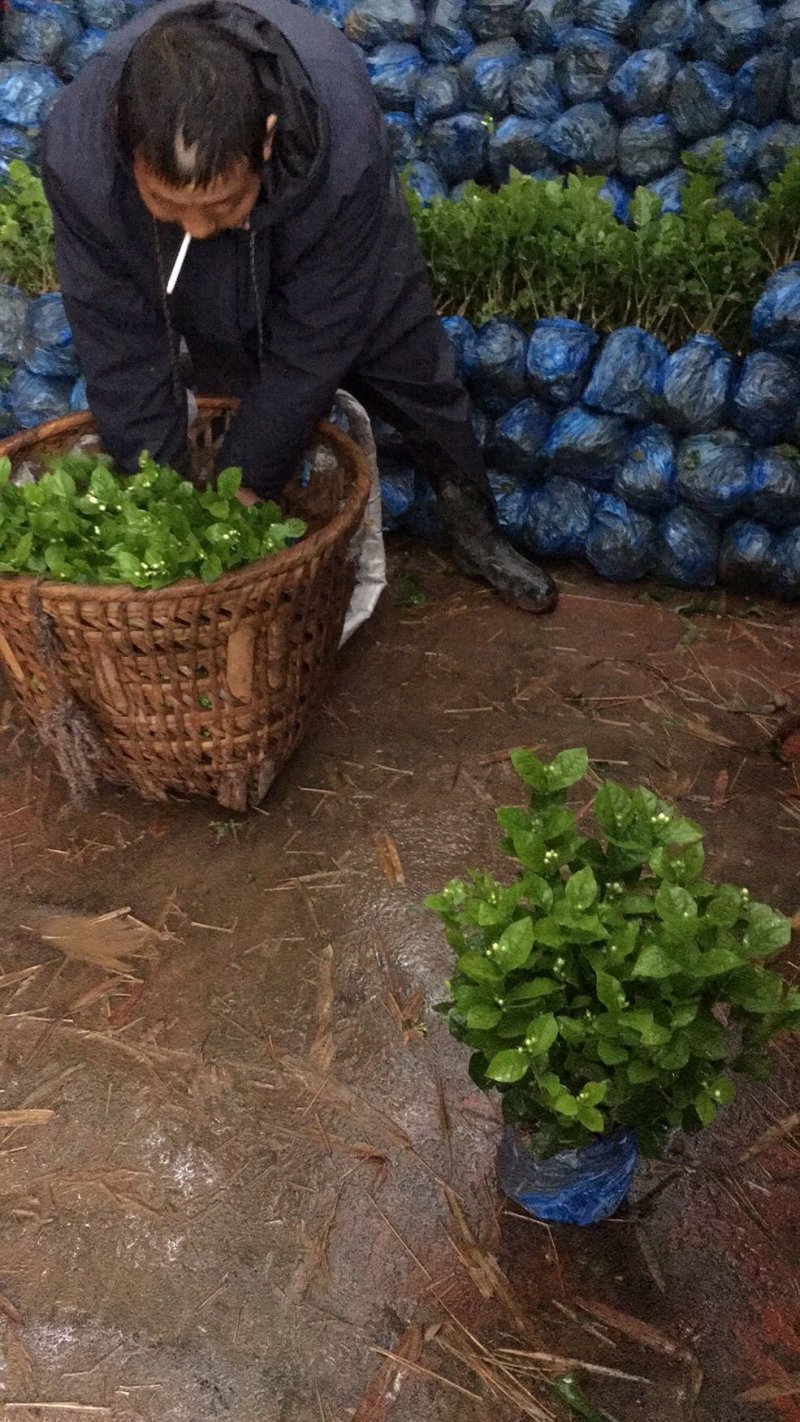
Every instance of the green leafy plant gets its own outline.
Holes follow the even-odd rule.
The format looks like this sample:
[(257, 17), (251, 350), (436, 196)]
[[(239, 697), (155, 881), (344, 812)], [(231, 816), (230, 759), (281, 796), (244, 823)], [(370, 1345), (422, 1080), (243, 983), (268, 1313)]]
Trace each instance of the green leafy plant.
[(209, 583), (228, 570), (281, 551), (304, 534), (306, 526), (300, 519), (284, 518), (277, 505), (268, 501), (245, 507), (236, 497), (241, 481), (240, 470), (229, 469), (220, 474), (215, 486), (202, 491), (171, 469), (156, 464), (143, 454), (138, 473), (130, 478), (114, 474), (106, 457), (75, 453), (50, 460), (47, 472), (36, 483), (12, 484), (10, 460), (0, 460), (0, 574), (26, 574), (70, 582), (96, 584), (128, 584), (140, 588), (161, 588), (179, 579), (198, 577)]
[(644, 787), (631, 790), (608, 780), (592, 801), (596, 835), (583, 834), (567, 802), (567, 791), (585, 775), (588, 763), (585, 750), (566, 750), (547, 766), (527, 749), (512, 753), (513, 765), (530, 791), (530, 806), (498, 809), (503, 851), (518, 863), (516, 879), (505, 885), (485, 871), (456, 880), (427, 902), (443, 921), (456, 961), (446, 1005), (451, 1033), (474, 1049), (469, 1071), (480, 1088), (500, 1091), (505, 1120), (534, 1129), (533, 1149), (541, 1156), (582, 1145), (618, 1126), (636, 1129), (644, 1152), (656, 1152), (670, 1128), (696, 1129), (711, 1123), (736, 1092), (728, 1068), (760, 1075), (767, 1068), (766, 1044), (778, 1032), (800, 1027), (800, 994), (763, 963), (789, 943), (790, 924), (767, 905), (751, 901), (748, 890), (704, 878), (703, 830)]
[(0, 281), (19, 287), (33, 295), (57, 289), (55, 264), (52, 215), (39, 178), (22, 161), (14, 160), (9, 165), (8, 179), (0, 187)]

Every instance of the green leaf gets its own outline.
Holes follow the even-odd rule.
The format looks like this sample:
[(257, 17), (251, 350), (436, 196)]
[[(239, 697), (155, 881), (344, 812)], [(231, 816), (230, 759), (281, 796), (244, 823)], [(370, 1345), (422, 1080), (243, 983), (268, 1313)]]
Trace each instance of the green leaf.
[(625, 994), (620, 982), (613, 976), (601, 970), (596, 973), (597, 995), (601, 1003), (611, 1012), (616, 1012), (625, 1005)]
[(510, 1004), (515, 1003), (523, 1003), (550, 995), (561, 990), (561, 984), (554, 979), (542, 976), (537, 976), (516, 985), (505, 996), (505, 1001)]
[(597, 1053), (600, 1060), (604, 1065), (611, 1066), (620, 1065), (628, 1060), (629, 1054), (626, 1048), (610, 1039), (599, 1038), (597, 1042)]
[(467, 1026), (472, 1029), (490, 1030), (498, 1024), (502, 1016), (502, 1009), (492, 1004), (476, 1004), (468, 1009), (466, 1015)]
[(655, 897), (656, 913), (669, 928), (685, 928), (693, 923), (698, 913), (696, 901), (686, 889), (677, 885), (662, 884)]
[(493, 958), (503, 972), (507, 973), (522, 967), (530, 956), (534, 940), (534, 926), (531, 917), (527, 916), (510, 924), (493, 946)]
[(789, 920), (774, 911), (767, 905), (760, 903), (753, 903), (750, 908), (748, 929), (744, 940), (750, 956), (758, 958), (765, 958), (773, 955), (789, 944), (791, 936), (791, 925)]
[(708, 1089), (714, 1101), (721, 1106), (726, 1106), (732, 1104), (736, 1096), (736, 1088), (733, 1082), (725, 1076), (721, 1076), (711, 1083)]
[(559, 1032), (557, 1020), (553, 1013), (545, 1013), (532, 1020), (528, 1025), (525, 1044), (529, 1052), (533, 1055), (542, 1055), (548, 1052), (557, 1039)]
[(547, 768), (547, 789), (552, 790), (561, 790), (569, 788), (583, 778), (587, 773), (589, 761), (587, 751), (583, 749), (573, 749), (563, 751), (557, 755)]
[(604, 1081), (589, 1081), (581, 1090), (578, 1097), (579, 1101), (592, 1106), (598, 1105), (605, 1100), (608, 1092), (608, 1083)]
[(507, 1049), (499, 1052), (492, 1058), (486, 1070), (486, 1074), (489, 1079), (498, 1083), (507, 1084), (519, 1081), (527, 1074), (530, 1064), (527, 1054), (523, 1051), (516, 1049)]
[(492, 987), (499, 987), (502, 983), (502, 974), (483, 956), (474, 952), (468, 952), (458, 956), (458, 969), (473, 982)]
[(628, 1079), (632, 1085), (638, 1085), (646, 1083), (654, 1079), (657, 1074), (655, 1066), (650, 1062), (642, 1060), (637, 1058), (628, 1062), (626, 1070)]
[(597, 882), (591, 867), (585, 867), (572, 875), (566, 885), (565, 894), (566, 900), (572, 910), (579, 912), (583, 912), (596, 902), (598, 890)]
[(628, 791), (613, 781), (606, 781), (599, 790), (594, 802), (594, 814), (598, 823), (610, 837), (618, 837), (628, 829), (634, 817), (632, 798)]
[(688, 965), (688, 971), (692, 977), (703, 979), (723, 975), (739, 967), (741, 961), (739, 955), (733, 950), (718, 946), (696, 954)]
[(242, 483), (242, 471), (238, 468), (228, 468), (221, 472), (217, 480), (216, 489), (222, 499), (231, 500), (236, 497)]
[(694, 1100), (694, 1107), (703, 1125), (708, 1126), (713, 1123), (718, 1114), (718, 1106), (711, 1094), (706, 1089), (697, 1094)]
[(594, 1133), (603, 1133), (605, 1126), (605, 1120), (602, 1114), (596, 1107), (584, 1104), (579, 1099), (577, 1115), (579, 1121), (586, 1129)]
[(548, 777), (546, 769), (542, 761), (530, 750), (518, 749), (511, 752), (510, 756), (511, 762), (520, 779), (534, 791), (538, 793), (545, 793), (548, 788)]
[(676, 971), (676, 965), (665, 948), (657, 943), (652, 943), (643, 948), (632, 967), (633, 976), (638, 978), (659, 980), (673, 975)]
[(565, 1090), (554, 1098), (552, 1103), (554, 1111), (559, 1115), (570, 1119), (575, 1119), (578, 1115), (578, 1102), (575, 1096)]

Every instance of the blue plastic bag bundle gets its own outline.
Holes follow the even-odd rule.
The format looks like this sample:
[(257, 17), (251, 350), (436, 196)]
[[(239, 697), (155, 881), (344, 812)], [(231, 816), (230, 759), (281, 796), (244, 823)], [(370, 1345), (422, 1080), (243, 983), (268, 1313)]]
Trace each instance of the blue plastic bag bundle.
[(656, 408), (660, 394), (663, 368), (667, 354), (662, 342), (640, 328), (633, 326), (616, 329), (606, 338), (584, 395), (584, 403), (610, 414), (623, 415), (636, 420), (648, 420)]
[(551, 23), (551, 37), (553, 49), (557, 51), (560, 47), (569, 37), (577, 25), (577, 16), (578, 0), (554, 0), (550, 17)]
[(487, 457), (492, 464), (505, 473), (530, 481), (535, 478), (541, 466), (541, 453), (550, 429), (550, 417), (544, 405), (534, 397), (527, 397), (509, 410), (497, 421), (487, 443)]
[(664, 404), (671, 424), (682, 430), (693, 433), (705, 433), (719, 428), (727, 416), (735, 367), (734, 359), (713, 336), (698, 334), (693, 336), (678, 350), (667, 357), (662, 374), (662, 391)]
[(614, 478), (614, 491), (632, 507), (646, 513), (660, 513), (673, 506), (676, 501), (677, 464), (675, 443), (669, 432), (661, 425), (654, 424), (646, 426), (632, 437), (627, 449), (624, 461)]
[(478, 180), (485, 171), (488, 153), (488, 132), (485, 122), (476, 114), (462, 113), (434, 122), (428, 131), (425, 148), (428, 161), (432, 162), (448, 187), (473, 179)]
[(394, 532), (402, 526), (414, 503), (416, 496), (416, 478), (414, 469), (410, 467), (397, 466), (388, 461), (380, 460), (380, 480), (383, 528), (385, 532)]
[(752, 215), (753, 206), (764, 200), (765, 194), (765, 188), (760, 183), (751, 181), (732, 181), (727, 183), (721, 184), (717, 192), (717, 197), (720, 203), (731, 211), (741, 221), (747, 221)]
[(451, 116), (458, 111), (460, 104), (460, 87), (457, 69), (441, 65), (429, 68), (418, 77), (415, 93), (414, 106), (414, 117), (418, 125), (424, 128), (437, 119)]
[(7, 285), (0, 285), (0, 365), (18, 365), (30, 351), (31, 344), (28, 332), (27, 320), (31, 299), (18, 288)]
[(557, 48), (553, 25), (557, 27), (559, 22), (553, 20), (554, 0), (529, 0), (519, 25), (518, 37), (528, 54), (536, 55)]
[(48, 420), (61, 417), (69, 412), (70, 400), (75, 379), (62, 379), (37, 375), (20, 366), (14, 372), (9, 383), (8, 396), (13, 418), (22, 429), (32, 428)]
[(646, 0), (578, 0), (576, 15), (576, 24), (601, 31), (616, 37), (627, 37), (636, 19), (645, 6)]
[(56, 64), (63, 49), (77, 40), (81, 33), (81, 24), (74, 12), (68, 6), (45, 0), (7, 0), (3, 22), (3, 36), (6, 48), (19, 59), (36, 64), (47, 65)]
[(499, 118), (508, 113), (510, 105), (510, 86), (512, 74), (522, 58), (519, 47), (514, 40), (499, 40), (480, 45), (469, 54), (460, 67), (461, 96), (464, 107)]
[(618, 124), (602, 103), (596, 102), (577, 105), (569, 109), (551, 124), (548, 133), (548, 147), (558, 161), (579, 166), (586, 172), (592, 174), (606, 174), (615, 167), (618, 136)]
[(756, 450), (751, 471), (751, 487), (750, 510), (762, 522), (773, 528), (781, 529), (791, 524), (800, 523), (800, 456), (791, 446)]
[(713, 586), (716, 579), (720, 538), (717, 525), (695, 509), (680, 504), (663, 515), (659, 522), (653, 571), (660, 580), (679, 587), (706, 588)]
[(621, 180), (614, 176), (610, 176), (605, 182), (599, 192), (598, 196), (611, 207), (617, 220), (622, 223), (626, 223), (629, 218), (629, 208), (631, 193)]
[(128, 0), (77, 0), (77, 9), (84, 26), (99, 28), (109, 31), (119, 28), (131, 15), (133, 7)]
[(688, 180), (688, 176), (684, 168), (676, 168), (665, 176), (645, 185), (661, 199), (661, 214), (680, 213), (682, 206), (682, 194)]
[(461, 315), (442, 318), (441, 323), (454, 349), (459, 376), (466, 382), (477, 368), (478, 356), (475, 330), (469, 321)]
[(8, 174), (9, 164), (14, 161), (22, 161), (30, 164), (38, 157), (39, 142), (38, 135), (11, 125), (0, 125), (0, 177), (5, 178)]
[(718, 430), (711, 433), (691, 436), (681, 442), (678, 449), (678, 492), (680, 497), (704, 513), (716, 518), (725, 518), (734, 515), (747, 505), (751, 492), (752, 448), (741, 435), (729, 430)]
[(519, 28), (526, 5), (526, 0), (467, 0), (465, 19), (468, 26), (480, 41), (490, 41), (514, 36)]
[(369, 50), (391, 41), (414, 42), (421, 35), (425, 18), (422, 6), (418, 0), (357, 0), (345, 19), (344, 31), (350, 40)]
[(350, 7), (350, 0), (308, 0), (308, 8), (315, 14), (327, 19), (339, 29), (343, 29)]
[(666, 114), (658, 114), (652, 117), (632, 118), (624, 123), (620, 130), (618, 144), (618, 165), (622, 177), (634, 184), (643, 184), (663, 176), (673, 169), (679, 158), (679, 144), (673, 125)]
[(75, 78), (85, 63), (102, 48), (108, 38), (108, 31), (98, 28), (86, 28), (74, 43), (67, 45), (61, 53), (59, 60), (59, 71), (68, 78)]
[(699, 28), (694, 43), (694, 52), (699, 59), (708, 61), (728, 70), (734, 70), (760, 50), (766, 41), (768, 25), (766, 14), (757, 0), (707, 0), (702, 8)]
[(696, 0), (656, 0), (644, 10), (638, 26), (637, 36), (640, 48), (663, 47), (670, 48), (681, 54), (691, 45), (699, 25), (699, 7)]
[(547, 162), (549, 157), (546, 140), (549, 125), (544, 122), (513, 115), (503, 120), (489, 139), (488, 163), (492, 178), (499, 184), (507, 182), (511, 167), (527, 175), (538, 173)]
[(63, 86), (53, 71), (45, 66), (16, 60), (0, 62), (0, 122), (31, 129), (39, 129), (52, 102)]
[(530, 489), (526, 523), (521, 531), (521, 542), (527, 552), (539, 557), (579, 557), (584, 556), (592, 509), (596, 493), (586, 485), (571, 478), (555, 475)]
[(389, 139), (394, 165), (399, 172), (403, 172), (418, 158), (420, 141), (420, 132), (411, 115), (403, 112), (390, 112), (383, 115)]
[(465, 0), (433, 0), (422, 35), (421, 46), (423, 54), (432, 63), (450, 65), (459, 64), (475, 46), (475, 41), (464, 19)]
[(774, 547), (774, 587), (778, 595), (792, 601), (800, 600), (800, 528), (791, 528), (776, 537)]
[(787, 50), (780, 47), (771, 47), (754, 56), (743, 64), (734, 76), (735, 113), (738, 118), (758, 128), (765, 127), (776, 119), (781, 109), (787, 85), (789, 58)]
[(628, 1194), (638, 1160), (638, 1147), (633, 1132), (617, 1131), (599, 1138), (581, 1150), (562, 1151), (548, 1159), (538, 1161), (527, 1147), (521, 1132), (506, 1126), (497, 1155), (497, 1173), (500, 1189), (530, 1214), (540, 1220), (583, 1226), (595, 1224), (612, 1215)]
[(769, 278), (753, 309), (751, 320), (751, 335), (755, 344), (790, 355), (800, 356), (800, 263), (795, 262), (781, 269)]
[(70, 395), (69, 408), (70, 413), (77, 413), (89, 410), (86, 382), (84, 377), (79, 377), (74, 384)]
[(756, 444), (775, 444), (793, 436), (800, 403), (800, 366), (789, 357), (767, 351), (753, 351), (745, 357), (733, 395), (733, 424)]
[(436, 167), (428, 161), (414, 161), (405, 172), (404, 177), (407, 185), (416, 195), (423, 206), (428, 206), (437, 199), (447, 199), (448, 191)]
[(733, 80), (716, 66), (703, 62), (686, 64), (679, 72), (674, 81), (667, 109), (678, 133), (684, 140), (691, 141), (722, 132), (732, 115), (734, 98)]
[(628, 506), (623, 498), (612, 493), (599, 495), (594, 503), (586, 543), (586, 555), (591, 565), (601, 576), (616, 581), (632, 581), (645, 576), (650, 570), (655, 557), (657, 525), (653, 518)]
[(711, 158), (719, 163), (719, 173), (723, 180), (742, 180), (750, 178), (756, 170), (760, 141), (760, 132), (755, 127), (740, 121), (734, 121), (724, 134), (707, 137), (692, 145), (690, 152), (701, 158)]
[(776, 558), (775, 535), (763, 525), (750, 519), (742, 519), (734, 522), (723, 533), (719, 564), (719, 576), (721, 581), (751, 592), (755, 588), (771, 589), (775, 584)]
[(415, 499), (405, 518), (404, 529), (410, 535), (431, 543), (439, 543), (445, 539), (445, 531), (436, 494), (429, 482), (417, 474), (415, 484)]
[(791, 62), (788, 74), (786, 88), (786, 105), (790, 118), (796, 123), (800, 122), (800, 59), (794, 58)]
[(665, 109), (679, 65), (675, 55), (667, 49), (649, 49), (635, 51), (617, 70), (608, 84), (609, 97), (619, 113), (631, 117), (646, 117), (660, 113)]
[(32, 373), (45, 377), (57, 377), (74, 380), (80, 374), (71, 332), (60, 293), (47, 293), (31, 301), (26, 314), (26, 331), (32, 348), (25, 361), (27, 367)]
[(409, 43), (391, 42), (377, 48), (366, 59), (368, 73), (378, 102), (383, 110), (413, 112), (418, 81), (428, 68), (417, 46)]
[(555, 68), (558, 82), (567, 100), (572, 104), (584, 104), (600, 98), (605, 94), (610, 80), (625, 58), (625, 50), (616, 40), (598, 30), (577, 27), (560, 47), (556, 55)]
[(550, 121), (560, 113), (563, 107), (563, 98), (555, 73), (555, 63), (552, 57), (547, 55), (538, 55), (518, 65), (512, 74), (510, 88), (510, 100), (513, 111), (520, 116), (540, 120)]
[(469, 353), (471, 368), (467, 371), (470, 387), (479, 404), (490, 415), (498, 416), (518, 402), (525, 394), (525, 364), (527, 341), (521, 329), (514, 321), (493, 318), (475, 332), (474, 345)]
[(534, 393), (542, 399), (557, 406), (569, 406), (579, 400), (588, 381), (599, 340), (598, 335), (589, 326), (567, 318), (547, 318), (537, 322), (529, 342), (526, 365), (529, 384)]
[(531, 491), (530, 487), (500, 470), (488, 469), (487, 476), (494, 500), (498, 529), (507, 537), (513, 541), (521, 541), (523, 533), (528, 517)]
[(601, 486), (611, 485), (616, 470), (622, 462), (629, 439), (629, 425), (625, 420), (617, 416), (596, 412), (576, 404), (557, 415), (543, 450), (544, 455), (552, 460), (554, 469), (558, 472)]
[(800, 0), (787, 0), (778, 9), (772, 12), (769, 29), (769, 37), (777, 45), (786, 47), (794, 54), (800, 53)]
[(766, 185), (780, 175), (790, 158), (800, 151), (800, 125), (778, 120), (761, 131), (757, 161), (758, 175)]

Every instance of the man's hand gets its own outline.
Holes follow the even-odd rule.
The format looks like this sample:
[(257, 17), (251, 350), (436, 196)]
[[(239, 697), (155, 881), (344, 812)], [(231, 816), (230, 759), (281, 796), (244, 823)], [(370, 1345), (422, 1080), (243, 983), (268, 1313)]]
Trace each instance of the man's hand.
[(239, 501), (246, 506), (252, 506), (263, 501), (255, 492), (248, 488), (244, 487), (240, 487), (236, 496)]

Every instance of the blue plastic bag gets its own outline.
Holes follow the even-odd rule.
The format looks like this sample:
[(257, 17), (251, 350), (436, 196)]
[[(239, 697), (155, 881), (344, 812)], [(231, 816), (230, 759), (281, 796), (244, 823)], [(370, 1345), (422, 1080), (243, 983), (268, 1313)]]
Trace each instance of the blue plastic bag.
[(437, 119), (448, 117), (457, 112), (460, 106), (460, 87), (458, 73), (455, 68), (440, 65), (430, 68), (419, 76), (416, 86), (414, 104), (414, 117), (418, 125), (425, 128)]
[(698, 59), (706, 60), (728, 70), (734, 70), (764, 47), (767, 36), (767, 18), (758, 0), (707, 0), (702, 8), (699, 28), (694, 43), (694, 52)]
[(74, 384), (70, 395), (69, 408), (69, 413), (75, 413), (88, 411), (89, 407), (85, 377), (79, 377)]
[(751, 336), (756, 344), (789, 355), (800, 356), (800, 263), (795, 262), (781, 269), (768, 279), (763, 292), (754, 306), (751, 321)]
[(628, 446), (623, 464), (615, 475), (613, 487), (615, 492), (632, 507), (646, 513), (660, 513), (674, 505), (676, 501), (677, 465), (675, 444), (669, 432), (662, 425), (652, 424), (635, 433)]
[(711, 157), (719, 161), (719, 173), (724, 181), (749, 179), (756, 170), (761, 135), (757, 128), (736, 120), (723, 134), (710, 136), (695, 143), (689, 151), (701, 158)]
[(527, 377), (534, 394), (555, 405), (565, 406), (573, 404), (580, 399), (589, 377), (599, 341), (598, 334), (588, 326), (574, 320), (559, 317), (540, 320), (535, 326), (529, 343), (527, 355)]
[(782, 106), (787, 84), (789, 57), (786, 49), (779, 47), (771, 47), (745, 61), (734, 77), (735, 111), (737, 118), (758, 128), (766, 127), (777, 118)]
[(416, 161), (420, 150), (420, 131), (410, 114), (401, 112), (384, 113), (384, 120), (387, 130), (394, 164), (399, 173), (403, 173)]
[(464, 107), (499, 119), (508, 113), (510, 105), (510, 86), (512, 74), (521, 59), (521, 51), (514, 40), (501, 40), (480, 45), (469, 54), (460, 67), (461, 96)]
[(366, 59), (367, 70), (378, 102), (383, 110), (413, 112), (418, 82), (428, 67), (417, 46), (409, 43), (390, 42), (377, 48)]
[(345, 21), (351, 7), (350, 0), (308, 0), (308, 8), (314, 13), (328, 20), (340, 30), (344, 28)]
[(81, 36), (81, 24), (75, 14), (66, 6), (46, 0), (7, 0), (3, 22), (3, 37), (8, 50), (21, 60), (40, 65), (51, 65), (57, 62), (62, 51)]
[(469, 321), (462, 316), (443, 317), (441, 323), (454, 349), (459, 375), (462, 381), (467, 381), (477, 369), (478, 356), (475, 330)]
[(512, 167), (525, 175), (538, 173), (547, 162), (549, 156), (546, 144), (546, 137), (549, 125), (545, 122), (514, 116), (504, 119), (490, 137), (488, 159), (490, 174), (497, 184), (508, 182), (509, 172)]
[(464, 19), (465, 0), (435, 0), (428, 14), (421, 41), (422, 52), (429, 61), (439, 64), (454, 65), (461, 62), (475, 46), (475, 41)]
[(774, 588), (779, 596), (792, 601), (800, 600), (800, 527), (789, 529), (776, 537), (774, 547)]
[(396, 466), (388, 461), (381, 461), (379, 470), (382, 508), (382, 528), (387, 533), (395, 531), (402, 527), (415, 501), (417, 491), (415, 471), (410, 467)]
[(472, 364), (468, 376), (471, 390), (482, 408), (490, 415), (500, 416), (525, 395), (525, 364), (527, 341), (521, 329), (514, 321), (493, 318), (475, 332), (474, 346), (470, 352)]
[(800, 0), (787, 0), (777, 10), (772, 12), (769, 29), (769, 38), (775, 45), (784, 46), (793, 54), (800, 54)]
[(448, 191), (436, 167), (428, 161), (413, 161), (405, 172), (404, 177), (407, 186), (416, 194), (423, 206), (428, 206), (437, 199), (447, 199)]
[(762, 522), (775, 529), (782, 529), (791, 524), (800, 523), (800, 455), (791, 445), (777, 448), (757, 450), (754, 456), (751, 474), (751, 486), (750, 511)]
[(404, 520), (404, 529), (410, 535), (433, 544), (443, 542), (446, 535), (436, 494), (429, 482), (417, 473), (415, 484), (416, 491), (414, 501)]
[(28, 333), (27, 318), (32, 299), (17, 288), (7, 285), (0, 285), (0, 365), (18, 365), (30, 351), (31, 343)]
[(718, 201), (732, 212), (741, 221), (748, 221), (752, 216), (754, 206), (763, 201), (766, 194), (763, 185), (757, 182), (733, 181), (720, 185), (717, 194)]
[(732, 79), (716, 66), (702, 62), (686, 64), (679, 72), (674, 81), (668, 105), (668, 112), (679, 135), (688, 142), (719, 133), (729, 122), (733, 110), (734, 92)]
[(613, 176), (607, 178), (599, 192), (598, 196), (611, 207), (617, 220), (622, 223), (626, 223), (629, 219), (629, 208), (631, 197), (631, 192), (620, 179)]
[(478, 180), (486, 169), (488, 150), (488, 132), (485, 122), (476, 114), (462, 113), (434, 122), (428, 131), (425, 149), (428, 161), (434, 165), (448, 187), (473, 179)]
[(556, 53), (555, 69), (558, 82), (568, 102), (574, 105), (589, 103), (602, 97), (606, 92), (609, 81), (625, 58), (625, 52), (621, 45), (609, 35), (596, 30), (576, 28)]
[(742, 519), (735, 522), (724, 531), (720, 553), (719, 576), (721, 581), (740, 588), (747, 593), (760, 588), (770, 589), (774, 586), (776, 571), (776, 542), (774, 533), (761, 524), (749, 519)]
[[(554, 0), (530, 0), (525, 9), (519, 27), (518, 37), (527, 53), (536, 56), (557, 47), (553, 20)], [(558, 21), (554, 24), (557, 28)]]
[(61, 90), (63, 86), (53, 71), (42, 65), (14, 60), (0, 62), (0, 122), (30, 129), (40, 128), (52, 102)]
[(538, 55), (519, 64), (512, 74), (510, 88), (510, 100), (513, 111), (521, 116), (539, 120), (552, 121), (563, 109), (563, 97), (555, 73), (555, 63), (552, 57), (547, 55)]
[(756, 444), (774, 444), (793, 437), (800, 402), (800, 367), (789, 357), (766, 351), (753, 351), (745, 357), (733, 395), (733, 424)]
[(592, 509), (596, 493), (586, 485), (569, 478), (556, 475), (530, 489), (526, 523), (521, 531), (521, 543), (528, 552), (539, 557), (579, 557), (584, 555)]
[(490, 41), (514, 36), (519, 28), (525, 8), (526, 0), (467, 0), (465, 15), (466, 23), (480, 41)]
[(28, 307), (26, 318), (26, 330), (32, 349), (25, 362), (29, 371), (40, 376), (68, 378), (74, 381), (79, 373), (77, 357), (72, 340), (72, 335), (64, 308), (62, 297), (59, 293), (47, 293), (33, 300)]
[(506, 1126), (498, 1152), (497, 1171), (499, 1188), (531, 1215), (541, 1220), (583, 1226), (598, 1223), (613, 1214), (628, 1194), (638, 1162), (638, 1147), (633, 1132), (616, 1131), (601, 1137), (581, 1150), (564, 1150), (545, 1160), (537, 1160), (528, 1148), (521, 1132)]
[(688, 180), (688, 176), (684, 168), (676, 168), (664, 176), (646, 185), (648, 189), (656, 194), (661, 201), (661, 214), (672, 214), (680, 212), (682, 207), (682, 194)]
[(578, 0), (576, 16), (576, 24), (601, 31), (616, 37), (627, 37), (637, 17), (645, 7), (646, 0)]
[(544, 405), (534, 397), (527, 397), (509, 410), (497, 421), (487, 443), (487, 458), (497, 469), (523, 480), (532, 481), (541, 468), (541, 452), (550, 429), (550, 417)]
[(662, 581), (679, 587), (706, 588), (713, 586), (716, 580), (720, 538), (717, 525), (698, 511), (684, 504), (679, 504), (664, 515), (659, 522), (653, 573)]
[(606, 338), (583, 397), (584, 403), (610, 414), (623, 415), (636, 420), (648, 420), (657, 406), (661, 385), (663, 367), (667, 354), (665, 348), (657, 338), (636, 326), (616, 329)]
[(675, 130), (668, 116), (662, 113), (651, 117), (633, 118), (627, 120), (620, 129), (618, 144), (618, 165), (622, 177), (635, 184), (643, 184), (663, 176), (673, 169), (679, 158), (679, 145)]
[(727, 416), (736, 361), (713, 336), (699, 334), (692, 337), (677, 351), (668, 356), (662, 372), (662, 392), (669, 424), (692, 433), (706, 433), (720, 427)]
[(87, 28), (74, 43), (68, 45), (62, 50), (59, 60), (59, 71), (68, 78), (75, 78), (85, 63), (102, 48), (108, 38), (108, 31), (98, 28)]
[(357, 0), (345, 19), (344, 29), (348, 39), (370, 50), (379, 45), (394, 41), (403, 42), (412, 42), (418, 39), (422, 32), (425, 16), (419, 0)]
[(674, 49), (678, 55), (684, 54), (693, 41), (699, 22), (699, 8), (696, 0), (655, 0), (644, 12), (638, 26), (637, 36), (640, 48), (663, 47)]
[(635, 51), (617, 70), (607, 86), (610, 98), (618, 112), (627, 117), (648, 117), (664, 111), (679, 64), (674, 54), (666, 49), (649, 49)]
[(569, 109), (550, 125), (547, 141), (551, 152), (561, 162), (579, 166), (588, 174), (607, 174), (615, 165), (619, 126), (603, 104), (595, 102), (578, 105)]
[(98, 28), (110, 31), (118, 28), (132, 15), (133, 7), (128, 0), (77, 0), (77, 8), (84, 27)]
[(530, 494), (530, 487), (502, 471), (490, 469), (486, 473), (494, 501), (498, 528), (503, 535), (513, 541), (521, 541), (529, 514)]
[(694, 507), (712, 517), (723, 518), (735, 515), (747, 505), (751, 492), (752, 447), (740, 434), (724, 429), (710, 433), (691, 436), (682, 441), (678, 449), (678, 495)]
[(13, 417), (21, 428), (33, 428), (46, 421), (61, 417), (68, 413), (74, 380), (43, 377), (32, 373), (24, 367), (19, 367), (14, 372), (9, 383), (8, 396)]
[(778, 120), (761, 131), (757, 162), (758, 174), (766, 185), (780, 175), (790, 158), (800, 152), (800, 125)]
[(0, 125), (0, 178), (7, 178), (9, 169), (9, 164), (14, 161), (21, 161), (30, 164), (37, 159), (39, 148), (39, 139), (37, 134), (9, 125)]
[(551, 459), (557, 472), (588, 481), (598, 486), (611, 485), (616, 469), (622, 463), (629, 438), (630, 430), (628, 422), (617, 416), (592, 411), (580, 405), (575, 405), (557, 415), (543, 450), (544, 455)]
[(586, 543), (586, 555), (592, 567), (603, 577), (620, 582), (634, 581), (645, 576), (650, 570), (655, 557), (657, 525), (653, 518), (628, 506), (623, 498), (611, 493), (599, 495), (594, 503)]

